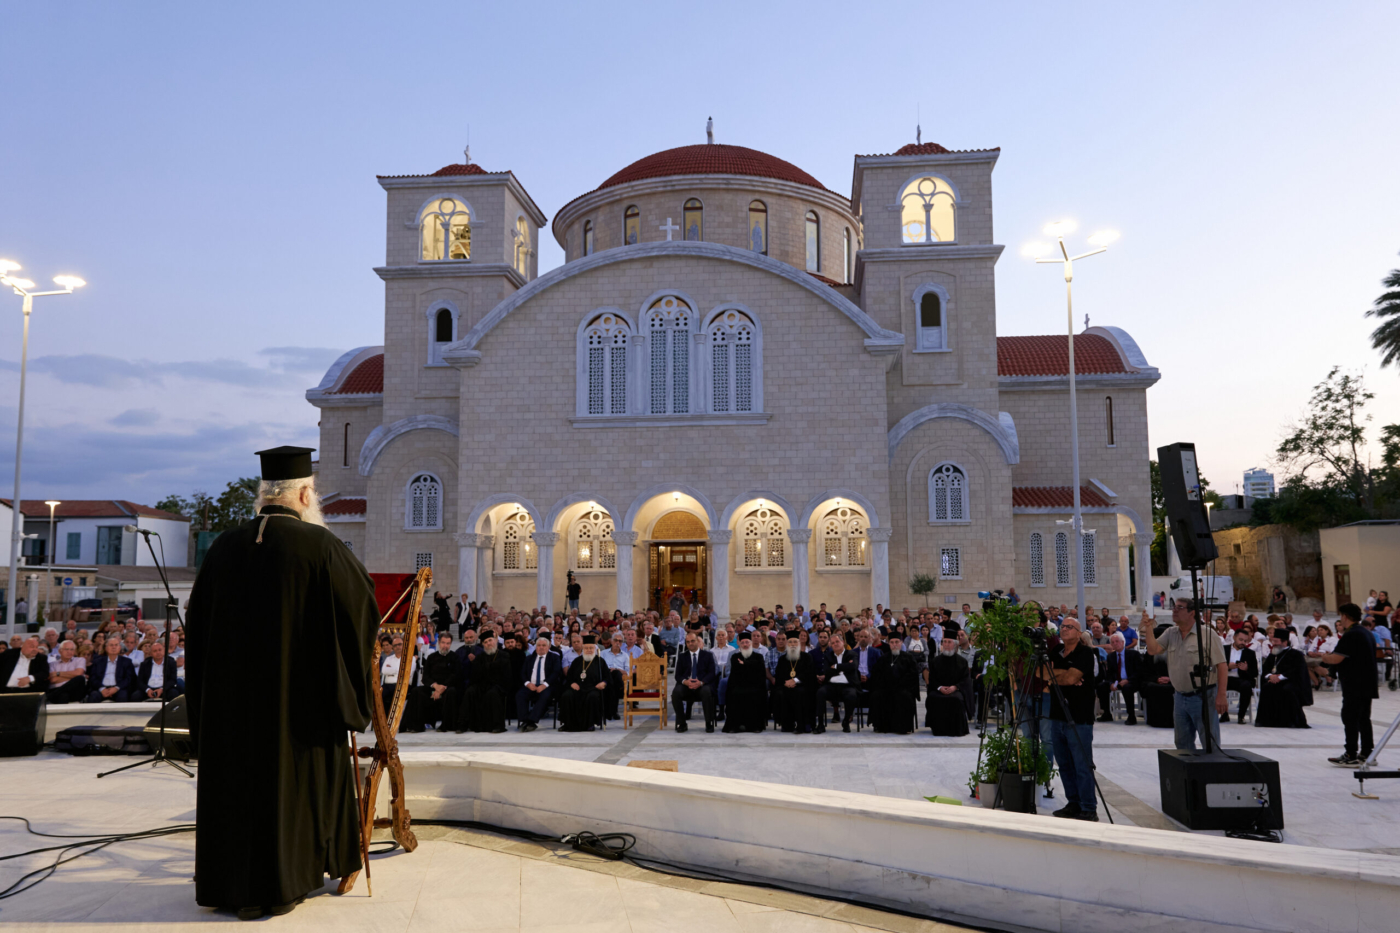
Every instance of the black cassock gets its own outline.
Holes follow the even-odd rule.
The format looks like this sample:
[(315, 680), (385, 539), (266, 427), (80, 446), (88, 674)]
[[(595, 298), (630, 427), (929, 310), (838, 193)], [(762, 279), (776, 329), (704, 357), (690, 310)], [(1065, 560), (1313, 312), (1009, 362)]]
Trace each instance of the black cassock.
[[(1312, 692), (1304, 654), (1297, 649), (1287, 648), (1278, 654), (1267, 654), (1262, 665), (1263, 678), (1260, 686), (1254, 724), (1259, 727), (1308, 728), (1304, 707), (1312, 705)], [(1270, 674), (1282, 675), (1284, 679), (1276, 684), (1267, 679)]]
[(1146, 654), (1142, 658), (1142, 671), (1140, 677), (1139, 690), (1144, 700), (1146, 725), (1150, 727), (1163, 728), (1174, 728), (1174, 688), (1169, 684), (1161, 684), (1157, 681), (1168, 674), (1164, 653), (1155, 656)]
[[(969, 669), (966, 660), (957, 654), (946, 656), (937, 653), (929, 663), (929, 678), (925, 725), (931, 729), (933, 735), (946, 736), (963, 736), (969, 733), (966, 699), (961, 689), (968, 679)], [(955, 692), (947, 694), (940, 693), (938, 687), (953, 687)]]
[(371, 720), (371, 655), (379, 619), (371, 578), (343, 543), (323, 527), (302, 522), (293, 510), (268, 505), (256, 518), (219, 536), (205, 558), (192, 591), (186, 624), (186, 683), (191, 734), (199, 753), (195, 862), (197, 903), (212, 907), (281, 906), (323, 886), (325, 875), (343, 876), (361, 868), (359, 833), (347, 730), (362, 731)]
[[(775, 723), (784, 731), (810, 731), (812, 727), (813, 710), (812, 697), (817, 685), (811, 657), (805, 652), (800, 654), (797, 662), (792, 662), (785, 653), (780, 657), (775, 670), (775, 681), (772, 687), (771, 700)], [(798, 682), (793, 688), (786, 687), (786, 681), (795, 677)], [(733, 686), (731, 677), (730, 690)]]
[(748, 658), (744, 658), (741, 652), (737, 651), (730, 656), (730, 674), (726, 691), (726, 718), (723, 731), (729, 733), (741, 731), (761, 732), (766, 728), (768, 716), (767, 681), (766, 664), (761, 654), (755, 651)]
[[(596, 656), (588, 663), (581, 654), (572, 661), (565, 677), (564, 687), (559, 696), (559, 715), (562, 731), (573, 732), (588, 731), (603, 724), (605, 691), (609, 680), (606, 666), (600, 657)], [(603, 684), (605, 689), (599, 689), (598, 684)]]
[(871, 675), (871, 717), (875, 732), (905, 734), (913, 732), (915, 728), (918, 691), (918, 674), (916, 662), (908, 653), (902, 652), (897, 656), (887, 652), (877, 660)]
[(471, 660), (468, 670), (469, 681), (463, 693), (457, 731), (489, 732), (505, 730), (508, 697), (514, 696), (518, 670), (512, 671), (510, 655), (498, 649), (493, 655), (482, 652)]

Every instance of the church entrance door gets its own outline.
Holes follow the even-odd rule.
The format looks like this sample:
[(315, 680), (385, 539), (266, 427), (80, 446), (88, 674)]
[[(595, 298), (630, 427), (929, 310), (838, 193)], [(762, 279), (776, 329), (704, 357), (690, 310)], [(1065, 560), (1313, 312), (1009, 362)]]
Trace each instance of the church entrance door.
[(697, 601), (707, 604), (708, 546), (704, 541), (653, 542), (649, 543), (648, 580), (648, 606), (664, 615), (675, 607), (685, 618), (691, 605)]

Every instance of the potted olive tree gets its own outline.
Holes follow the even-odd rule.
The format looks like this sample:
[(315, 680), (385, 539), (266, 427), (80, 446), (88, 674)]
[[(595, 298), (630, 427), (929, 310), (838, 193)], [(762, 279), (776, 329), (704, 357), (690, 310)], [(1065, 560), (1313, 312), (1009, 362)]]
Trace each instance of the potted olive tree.
[(909, 587), (911, 593), (924, 597), (926, 609), (928, 606), (928, 597), (936, 590), (936, 579), (929, 574), (921, 573), (916, 575), (910, 580)]

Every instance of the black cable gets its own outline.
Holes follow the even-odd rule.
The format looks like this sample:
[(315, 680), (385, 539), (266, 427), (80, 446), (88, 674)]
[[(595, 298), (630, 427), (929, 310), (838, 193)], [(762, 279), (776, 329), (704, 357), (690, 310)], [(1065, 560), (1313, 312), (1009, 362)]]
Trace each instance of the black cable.
[[(8, 887), (0, 891), (0, 899), (5, 899), (29, 890), (51, 877), (59, 867), (84, 856), (93, 854), (111, 845), (121, 842), (155, 838), (195, 831), (195, 824), (178, 824), (171, 826), (120, 834), (103, 835), (83, 834), (54, 834), (35, 831), (27, 818), (16, 816), (0, 815), (0, 820), (17, 820), (23, 822), (29, 834), (46, 838), (84, 840), (64, 844), (37, 848), (0, 857), (0, 862), (55, 851), (60, 853), (53, 862), (25, 874)], [(82, 850), (70, 855), (73, 850)]]

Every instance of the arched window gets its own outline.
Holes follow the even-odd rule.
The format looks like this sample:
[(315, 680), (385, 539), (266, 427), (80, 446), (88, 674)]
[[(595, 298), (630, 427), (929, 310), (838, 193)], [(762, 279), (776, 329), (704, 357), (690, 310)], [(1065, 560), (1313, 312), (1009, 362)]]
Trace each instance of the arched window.
[(624, 213), (624, 245), (630, 245), (638, 243), (640, 238), (640, 216), (638, 208), (634, 205), (628, 205)]
[(703, 239), (703, 205), (699, 200), (693, 198), (686, 201), (683, 208), (683, 219), (684, 239), (688, 241), (699, 241)]
[(524, 571), (537, 569), (537, 551), (530, 537), (535, 529), (534, 522), (526, 512), (518, 511), (507, 517), (501, 524), (501, 533), (496, 537), (499, 543), (498, 556), (498, 569), (502, 571)]
[(470, 260), (471, 239), (470, 232), (470, 216), (466, 205), (452, 198), (442, 198), (429, 203), (424, 209), (419, 219), (422, 260), (433, 261), (446, 259), (455, 260)]
[(915, 291), (915, 305), (917, 320), (917, 331), (916, 350), (940, 350), (947, 349), (946, 331), (946, 295), (941, 287), (926, 283)]
[(844, 229), (843, 244), (844, 251), (843, 260), (844, 280), (847, 284), (853, 282), (854, 276), (854, 253), (853, 248), (852, 233), (849, 227)]
[(615, 312), (605, 312), (597, 315), (585, 326), (580, 336), (579, 370), (578, 377), (582, 390), (578, 414), (599, 415), (620, 415), (628, 412), (627, 370), (628, 345), (631, 335), (631, 329), (627, 321)]
[(515, 266), (516, 270), (523, 276), (529, 276), (529, 258), (532, 253), (528, 224), (523, 216), (517, 218), (514, 232)]
[(951, 463), (941, 463), (932, 469), (929, 475), (929, 522), (964, 523), (970, 521), (969, 501), (966, 475), (961, 468)]
[(786, 523), (779, 512), (766, 508), (759, 508), (750, 512), (740, 521), (739, 528), (742, 536), (743, 546), (738, 555), (737, 570), (787, 569)]
[(351, 424), (345, 422), (343, 430), (343, 458), (342, 467), (349, 467), (350, 430)]
[(440, 530), (442, 526), (442, 483), (436, 476), (430, 473), (415, 474), (407, 486), (405, 528), (413, 530)]
[(808, 211), (805, 216), (806, 262), (806, 271), (814, 273), (820, 272), (820, 222), (816, 211)]
[(692, 309), (682, 300), (674, 296), (664, 296), (656, 301), (647, 311), (647, 342), (650, 384), (648, 411), (652, 414), (668, 414), (687, 413), (691, 410), (689, 400), (690, 357)]
[(569, 533), (571, 569), (584, 571), (597, 570), (611, 571), (616, 569), (616, 544), (612, 537), (613, 523), (609, 515), (597, 509), (583, 514), (574, 524)]
[(759, 200), (755, 200), (750, 203), (748, 210), (749, 244), (752, 250), (767, 256), (768, 250), (767, 219), (767, 211), (765, 203)]
[(900, 194), (899, 202), (902, 213), (902, 234), (904, 244), (922, 244), (953, 241), (955, 237), (955, 197), (951, 186), (943, 179), (933, 176), (925, 176), (909, 182)]
[(1106, 396), (1105, 401), (1106, 435), (1107, 439), (1107, 447), (1116, 447), (1113, 401), (1111, 396)]
[(1045, 587), (1045, 581), (1043, 547), (1043, 535), (1039, 532), (1033, 532), (1030, 536), (1029, 548), (1030, 580), (1032, 587)]
[(1085, 585), (1096, 585), (1096, 537), (1094, 531), (1084, 531), (1081, 537), (1081, 557), (1082, 577)]
[(712, 320), (708, 328), (710, 400), (712, 412), (752, 412), (760, 409), (760, 386), (762, 372), (756, 324), (748, 315), (737, 308), (720, 311)]
[(450, 343), (453, 339), (454, 321), (450, 309), (443, 308), (436, 311), (434, 325), (434, 341), (438, 343)]
[(832, 510), (825, 515), (819, 525), (822, 549), (819, 566), (823, 568), (854, 567), (865, 567), (867, 563), (866, 517), (857, 510), (846, 505)]
[(427, 312), (428, 344), (428, 357), (427, 361), (429, 365), (443, 365), (442, 352), (455, 338), (456, 323), (457, 315), (455, 309), (450, 307), (429, 308)]
[(586, 256), (594, 253), (594, 235), (593, 222), (585, 219), (583, 227), (582, 250), (582, 255)]
[(1057, 532), (1054, 539), (1056, 572), (1056, 586), (1070, 586), (1070, 558), (1067, 533), (1063, 532)]

